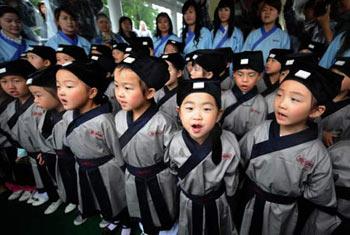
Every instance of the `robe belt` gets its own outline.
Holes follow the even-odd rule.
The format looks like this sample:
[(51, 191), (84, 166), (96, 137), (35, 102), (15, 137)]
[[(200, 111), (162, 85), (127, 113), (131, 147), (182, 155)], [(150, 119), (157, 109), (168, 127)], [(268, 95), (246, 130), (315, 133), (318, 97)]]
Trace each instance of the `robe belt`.
[(105, 156), (93, 159), (82, 159), (76, 158), (77, 162), (78, 163), (80, 167), (82, 167), (86, 169), (96, 168), (104, 164), (114, 158), (114, 156), (112, 155), (107, 155)]
[[(174, 222), (170, 215), (169, 210), (165, 201), (157, 178), (157, 174), (161, 172), (168, 167), (168, 164), (161, 162), (154, 165), (146, 167), (135, 167), (130, 165), (126, 163), (126, 167), (130, 173), (135, 176), (135, 182), (142, 223), (144, 228), (144, 232), (148, 234), (155, 234), (161, 230), (169, 230), (172, 226)], [(149, 202), (147, 198), (147, 187), (150, 193), (153, 203), (154, 207), (158, 216), (161, 226), (162, 227), (156, 227), (153, 222), (152, 217), (149, 206)]]
[(204, 234), (220, 234), (220, 230), (218, 213), (216, 204), (215, 200), (222, 196), (225, 192), (225, 187), (223, 182), (218, 189), (207, 194), (203, 196), (193, 195), (187, 192), (181, 188), (181, 190), (187, 198), (189, 198), (192, 202), (192, 222), (193, 220), (192, 233), (194, 235), (203, 235), (203, 210), (205, 207), (205, 218), (206, 224), (205, 228), (206, 230)]

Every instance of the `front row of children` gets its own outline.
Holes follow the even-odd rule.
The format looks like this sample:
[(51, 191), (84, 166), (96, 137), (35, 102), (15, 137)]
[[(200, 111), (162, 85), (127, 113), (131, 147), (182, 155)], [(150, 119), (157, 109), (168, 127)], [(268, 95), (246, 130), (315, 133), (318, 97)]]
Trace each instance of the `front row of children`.
[[(100, 213), (102, 220), (99, 227), (122, 225), (122, 234), (130, 234), (130, 227), (136, 223), (145, 234), (331, 234), (336, 228), (339, 233), (346, 230), (349, 209), (347, 172), (343, 165), (350, 166), (344, 158), (349, 146), (346, 142), (338, 141), (339, 147), (333, 145), (330, 153), (335, 156), (333, 160), (319, 138), (316, 124), (312, 120), (321, 119), (332, 101), (338, 94), (349, 90), (349, 70), (338, 64), (338, 69), (343, 76), (329, 75), (314, 64), (298, 63), (297, 57), (282, 62), (285, 74), (274, 91), (274, 119), (266, 121), (267, 106), (257, 91), (256, 84), (263, 69), (261, 52), (244, 52), (235, 55), (233, 60), (235, 83), (234, 88), (223, 91), (220, 83), (226, 79), (229, 67), (222, 51), (201, 50), (194, 53), (190, 58), (194, 71), (188, 71), (194, 79), (178, 81), (185, 63), (178, 54), (163, 55), (163, 59), (132, 54), (122, 60), (114, 71), (115, 96), (121, 109), (116, 115), (112, 114), (112, 107), (104, 94), (108, 84), (105, 71), (95, 62), (83, 62), (75, 61), (49, 67), (30, 75), (35, 70), (25, 59), (0, 64), (0, 85), (13, 100), (1, 114), (1, 127), (15, 146), (25, 148), (39, 171), (43, 187), (56, 207), (64, 201), (73, 205), (78, 205), (79, 214), (73, 222), (77, 225), (82, 224), (90, 216)], [(211, 55), (222, 63), (214, 66), (206, 60)], [(238, 131), (224, 126), (238, 125)], [(344, 94), (339, 100), (348, 100)], [(176, 118), (181, 121), (181, 130)], [(349, 65), (348, 59), (343, 64)]]

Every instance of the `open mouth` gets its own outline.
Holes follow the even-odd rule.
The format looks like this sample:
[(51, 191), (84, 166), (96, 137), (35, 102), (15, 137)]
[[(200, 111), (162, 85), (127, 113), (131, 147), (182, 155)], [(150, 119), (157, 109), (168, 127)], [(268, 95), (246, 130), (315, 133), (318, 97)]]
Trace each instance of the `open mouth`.
[(279, 119), (283, 119), (287, 118), (287, 115), (283, 114), (284, 113), (277, 112), (277, 118)]
[(195, 124), (191, 125), (191, 126), (193, 133), (199, 133), (201, 130), (203, 126), (199, 124)]

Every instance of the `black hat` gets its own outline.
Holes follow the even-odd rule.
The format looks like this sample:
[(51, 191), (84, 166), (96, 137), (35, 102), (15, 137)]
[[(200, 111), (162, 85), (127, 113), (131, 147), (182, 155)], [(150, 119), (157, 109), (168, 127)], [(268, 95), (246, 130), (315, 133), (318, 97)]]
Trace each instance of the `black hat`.
[(36, 86), (43, 87), (47, 87), (56, 89), (56, 73), (61, 66), (57, 65), (54, 65), (49, 67), (38, 71), (30, 75), (26, 83), (28, 87), (29, 86), (33, 85)]
[(246, 51), (239, 53), (235, 53), (233, 56), (233, 70), (235, 71), (241, 69), (250, 69), (254, 70), (259, 73), (263, 72), (264, 68), (263, 55), (261, 51)]
[(233, 8), (234, 8), (234, 1), (230, 0), (220, 0), (220, 1), (217, 6), (218, 9), (226, 7)]
[(192, 56), (193, 60), (194, 63), (199, 65), (204, 69), (209, 72), (213, 73), (214, 77), (219, 77), (219, 76), (225, 69), (227, 65), (227, 62), (225, 57), (220, 53), (215, 50), (209, 49), (205, 49), (207, 50), (199, 50)]
[(350, 77), (350, 57), (337, 57), (334, 64), (330, 67), (336, 69), (345, 74), (349, 77)]
[[(112, 50), (114, 50), (115, 49), (125, 53), (130, 53), (132, 51), (132, 47), (126, 43), (115, 43), (117, 44), (113, 44)], [(127, 52), (126, 49), (128, 48), (129, 48)]]
[(179, 53), (182, 52), (183, 48), (183, 43), (175, 40), (168, 40), (165, 47), (164, 46), (164, 51), (165, 49), (165, 48), (168, 44), (170, 44), (177, 48), (177, 49)]
[(310, 40), (303, 43), (302, 44), (299, 48), (299, 51), (305, 49), (309, 50), (312, 54), (313, 53), (317, 60), (318, 60), (322, 57), (325, 52), (327, 48), (327, 45), (323, 43), (317, 42)]
[(296, 54), (292, 54), (286, 55), (284, 62), (281, 67), (281, 71), (289, 69), (292, 67), (303, 66), (303, 64), (312, 64), (316, 65), (317, 63), (314, 57), (311, 53), (294, 53)]
[(186, 63), (194, 61), (193, 60), (193, 55), (194, 55), (196, 51), (193, 51), (185, 55), (185, 61)]
[(97, 44), (93, 44), (92, 46), (91, 44), (90, 52), (90, 56), (92, 53), (93, 55), (92, 50), (96, 50), (97, 51), (103, 55), (108, 57), (112, 57), (112, 51), (109, 46)]
[(68, 55), (72, 57), (77, 61), (82, 62), (82, 63), (87, 62), (88, 58), (83, 48), (77, 46), (71, 45), (58, 45), (60, 46), (56, 49), (56, 53), (63, 53)]
[(29, 75), (35, 72), (36, 71), (35, 67), (26, 60), (20, 59), (18, 60), (17, 60), (6, 62), (0, 64), (0, 79), (8, 75), (17, 75), (22, 77), (27, 80)]
[(278, 12), (281, 12), (282, 6), (281, 0), (264, 0), (263, 3), (264, 4), (274, 7), (276, 9), (277, 9)]
[(286, 57), (288, 55), (293, 53), (293, 50), (289, 49), (281, 49), (275, 48), (270, 50), (268, 58), (269, 60), (269, 58), (277, 60), (281, 65), (285, 63)]
[(204, 92), (209, 94), (213, 96), (217, 104), (219, 109), (221, 109), (221, 89), (219, 81), (211, 80), (210, 80), (203, 78), (204, 79), (188, 80), (182, 80), (179, 84), (179, 86), (177, 92), (177, 105), (180, 106), (185, 98), (186, 98), (189, 94), (197, 92)]
[(161, 89), (169, 79), (168, 65), (165, 61), (160, 58), (148, 56), (131, 55), (123, 59), (122, 63), (120, 64), (129, 68), (137, 74), (142, 81), (146, 84), (148, 88), (153, 88), (157, 90)]
[(48, 60), (51, 62), (51, 65), (55, 65), (56, 63), (56, 53), (54, 49), (50, 47), (44, 46), (37, 46), (33, 45), (32, 47), (31, 45), (27, 51), (27, 53), (32, 53), (39, 56), (40, 57), (45, 60), (47, 59)]
[(113, 73), (114, 69), (115, 69), (116, 65), (114, 61), (113, 57), (97, 54), (91, 54), (90, 56), (90, 60), (94, 61), (99, 64), (102, 69), (107, 73), (109, 73), (107, 72)]
[(167, 61), (168, 61), (178, 70), (183, 70), (185, 65), (185, 61), (183, 57), (178, 53), (173, 53), (169, 54), (164, 54), (159, 57)]
[(150, 56), (150, 49), (154, 50), (153, 49), (153, 42), (151, 38), (149, 37), (138, 37), (133, 45), (134, 51), (133, 50), (134, 55), (135, 53), (141, 56)]
[(93, 87), (97, 88), (99, 94), (103, 94), (106, 89), (108, 85), (106, 78), (106, 72), (95, 62), (82, 63), (78, 61), (72, 61), (74, 62), (69, 62), (62, 65), (59, 69), (60, 70), (62, 69), (67, 70), (74, 74), (78, 79), (82, 81), (87, 85), (92, 88)]
[(222, 53), (221, 54), (225, 59), (227, 64), (228, 63), (232, 63), (234, 52), (233, 54), (232, 48), (228, 47), (221, 47), (223, 48), (218, 48), (214, 50), (218, 52), (218, 53)]
[(284, 82), (287, 80), (294, 80), (299, 82), (306, 86), (310, 91), (313, 95), (317, 101), (319, 105), (323, 105), (330, 102), (339, 94), (343, 77), (329, 70), (319, 66), (310, 64), (305, 64), (298, 69), (288, 73), (287, 77), (282, 81)]

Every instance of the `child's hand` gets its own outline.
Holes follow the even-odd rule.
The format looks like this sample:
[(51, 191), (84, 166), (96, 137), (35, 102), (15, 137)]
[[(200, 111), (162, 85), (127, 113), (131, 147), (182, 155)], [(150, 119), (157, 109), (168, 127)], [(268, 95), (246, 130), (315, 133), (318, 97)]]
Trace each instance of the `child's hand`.
[(40, 166), (41, 164), (41, 166), (45, 164), (45, 162), (42, 156), (42, 153), (39, 153), (37, 157), (37, 159)]
[(330, 131), (323, 131), (323, 138), (322, 138), (325, 145), (328, 147), (332, 145), (333, 145), (334, 141), (333, 142), (333, 138), (338, 137), (335, 134)]

